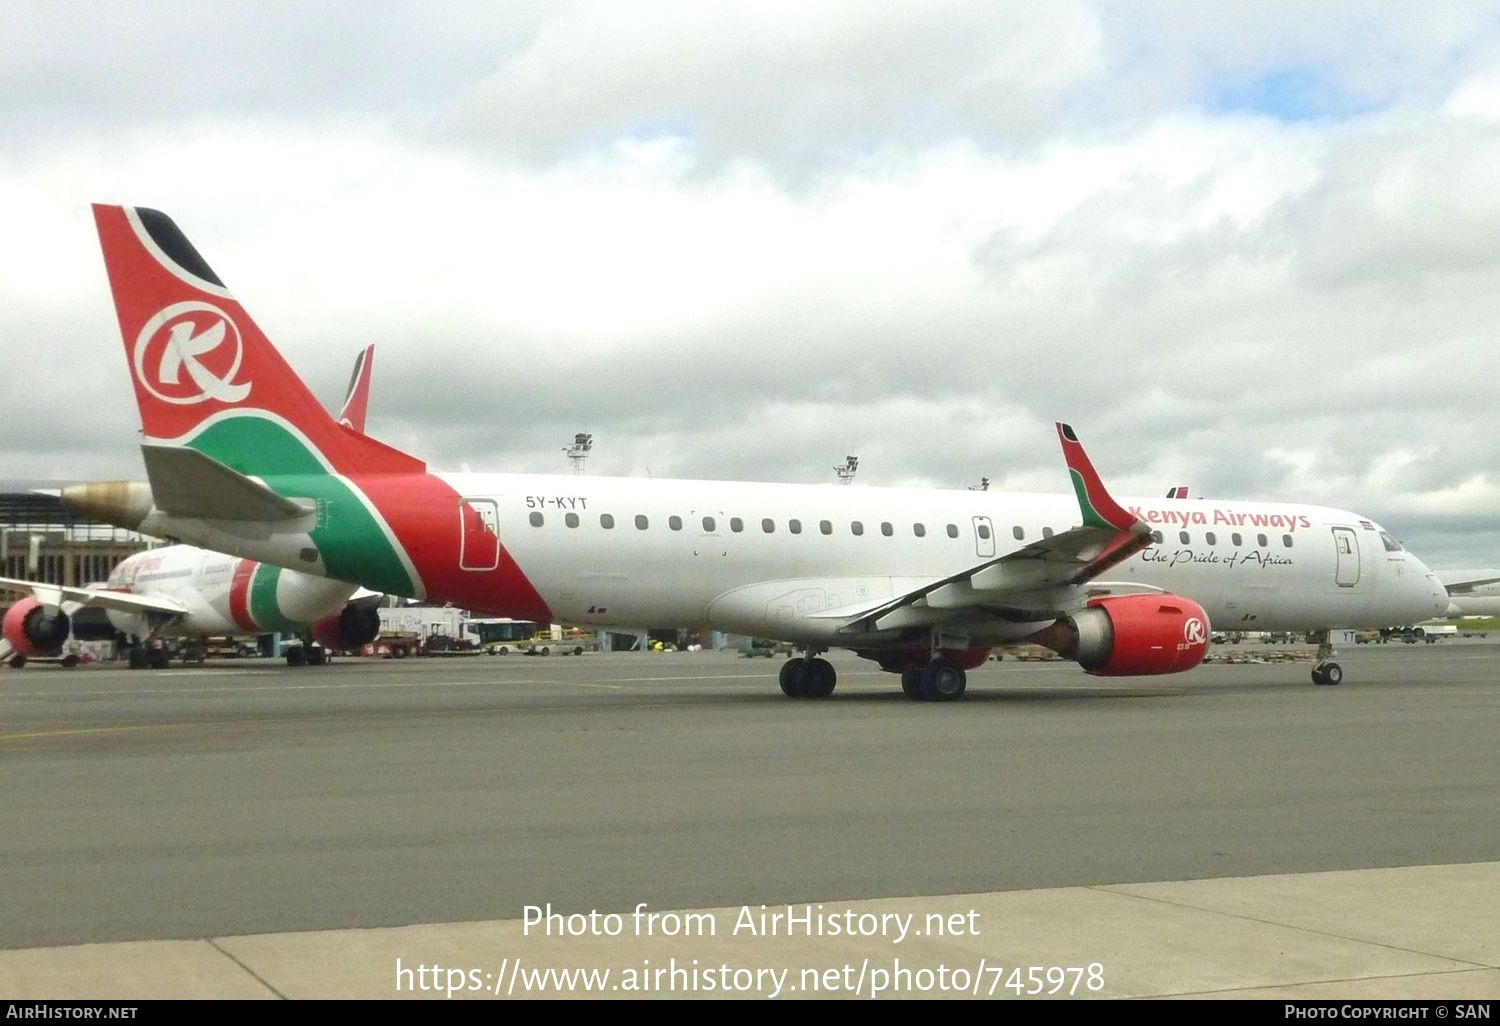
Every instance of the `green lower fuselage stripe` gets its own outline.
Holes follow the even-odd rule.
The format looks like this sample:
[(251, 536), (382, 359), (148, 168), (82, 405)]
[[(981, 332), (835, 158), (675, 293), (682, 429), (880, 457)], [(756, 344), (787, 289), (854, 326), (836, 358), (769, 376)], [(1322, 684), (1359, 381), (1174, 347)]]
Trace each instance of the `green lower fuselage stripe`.
[[(416, 594), (415, 584), (387, 534), (365, 503), (345, 482), (329, 473), (301, 440), (275, 422), (256, 416), (239, 416), (215, 422), (187, 444), (240, 473), (258, 478), (283, 498), (313, 498), (318, 504), (317, 523), (310, 533), (330, 578), (350, 581), (378, 591), (407, 596)], [(252, 611), (262, 626), (268, 626), (255, 600), (261, 585), (259, 573), (253, 585)], [(274, 580), (269, 602), (274, 609)]]

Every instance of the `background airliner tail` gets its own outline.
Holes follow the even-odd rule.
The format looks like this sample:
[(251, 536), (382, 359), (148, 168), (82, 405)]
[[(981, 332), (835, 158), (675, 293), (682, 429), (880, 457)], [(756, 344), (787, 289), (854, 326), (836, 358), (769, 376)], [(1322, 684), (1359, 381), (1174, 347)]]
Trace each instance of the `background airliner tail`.
[(242, 474), (399, 471), (422, 472), (425, 464), (342, 426), (323, 407), (169, 216), (150, 209), (95, 204), (93, 210), (147, 443), (184, 446), (200, 451)]

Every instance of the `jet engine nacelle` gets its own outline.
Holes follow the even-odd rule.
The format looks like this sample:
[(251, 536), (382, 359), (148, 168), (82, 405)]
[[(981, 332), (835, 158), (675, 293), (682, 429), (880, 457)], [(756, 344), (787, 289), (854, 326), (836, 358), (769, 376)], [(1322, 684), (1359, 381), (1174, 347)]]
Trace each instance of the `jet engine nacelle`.
[(377, 609), (367, 606), (358, 606), (352, 604), (312, 624), (311, 633), (315, 640), (330, 650), (352, 650), (374, 641), (380, 631), (380, 621)]
[(1077, 634), (1077, 646), (1073, 656), (1089, 674), (1104, 676), (1155, 675), (1185, 671), (1200, 665), (1207, 651), (1210, 631), (1208, 617), (1200, 605), (1181, 596), (1168, 594), (1103, 597), (1089, 601), (1088, 608), (1070, 619)]
[(71, 624), (68, 616), (59, 609), (50, 613), (34, 595), (14, 603), (5, 614), (0, 631), (18, 654), (28, 657), (45, 657), (58, 655), (70, 635)]

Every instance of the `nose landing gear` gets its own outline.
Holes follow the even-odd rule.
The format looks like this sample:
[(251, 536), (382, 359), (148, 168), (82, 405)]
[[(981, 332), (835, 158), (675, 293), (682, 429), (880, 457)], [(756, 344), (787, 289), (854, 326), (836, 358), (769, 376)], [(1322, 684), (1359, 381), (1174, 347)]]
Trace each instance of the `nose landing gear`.
[(1319, 646), (1315, 657), (1316, 661), (1311, 673), (1312, 681), (1317, 686), (1337, 686), (1342, 682), (1343, 674), (1340, 665), (1332, 660), (1334, 653), (1329, 631), (1325, 630), (1315, 634)]

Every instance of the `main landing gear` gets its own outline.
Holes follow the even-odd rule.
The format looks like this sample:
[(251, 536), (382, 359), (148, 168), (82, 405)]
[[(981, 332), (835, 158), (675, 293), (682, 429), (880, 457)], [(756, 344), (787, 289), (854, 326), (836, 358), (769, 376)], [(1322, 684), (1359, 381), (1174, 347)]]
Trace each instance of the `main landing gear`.
[(810, 650), (806, 657), (795, 657), (784, 663), (779, 676), (780, 687), (784, 694), (793, 698), (825, 698), (833, 693), (837, 679), (836, 670), (830, 662), (817, 656)]
[[(908, 665), (901, 674), (903, 692), (913, 701), (944, 702), (956, 701), (964, 695), (967, 681), (965, 670), (939, 655), (927, 662)], [(780, 670), (779, 683), (784, 694), (793, 698), (826, 698), (833, 693), (837, 679), (836, 670), (829, 661), (810, 652), (805, 656), (794, 657), (785, 662)]]
[(966, 672), (941, 657), (937, 657), (924, 664), (912, 664), (902, 670), (901, 678), (903, 694), (915, 701), (945, 702), (959, 700), (966, 690)]
[(1315, 657), (1316, 661), (1311, 673), (1313, 684), (1320, 686), (1335, 686), (1341, 684), (1343, 675), (1340, 665), (1332, 660), (1334, 651), (1330, 638), (1330, 632), (1325, 630), (1314, 634), (1319, 646)]
[(149, 639), (145, 641), (132, 638), (127, 647), (127, 665), (129, 669), (164, 669), (170, 664), (170, 651), (160, 639)]

